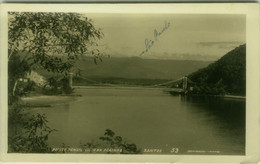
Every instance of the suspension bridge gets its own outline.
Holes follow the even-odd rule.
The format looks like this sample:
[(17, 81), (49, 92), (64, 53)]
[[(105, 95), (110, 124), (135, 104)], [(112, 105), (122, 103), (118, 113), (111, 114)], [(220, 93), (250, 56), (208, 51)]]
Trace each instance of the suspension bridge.
[[(166, 91), (174, 93), (187, 93), (188, 91), (192, 91), (193, 89), (194, 82), (189, 79), (189, 78), (185, 76), (178, 79), (172, 80), (166, 82), (153, 85), (145, 86), (147, 88), (163, 88), (164, 91)], [(118, 87), (118, 85), (117, 84), (101, 83), (83, 76), (81, 75), (79, 76), (75, 76), (78, 78), (83, 79), (83, 80), (88, 82), (92, 84), (103, 86), (114, 87)], [(69, 76), (70, 76), (69, 84), (72, 88), (73, 86), (73, 73), (70, 73)]]

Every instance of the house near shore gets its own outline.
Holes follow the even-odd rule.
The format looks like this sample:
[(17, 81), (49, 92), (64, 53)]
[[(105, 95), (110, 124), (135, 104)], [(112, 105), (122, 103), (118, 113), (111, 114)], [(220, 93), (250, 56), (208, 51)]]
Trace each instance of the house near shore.
[(28, 80), (30, 80), (34, 82), (36, 82), (34, 83), (38, 86), (42, 86), (41, 87), (45, 85), (46, 84), (46, 80), (45, 77), (44, 77), (38, 73), (34, 71), (31, 71), (29, 74), (28, 72), (25, 78), (20, 78), (19, 81), (24, 82), (28, 82)]

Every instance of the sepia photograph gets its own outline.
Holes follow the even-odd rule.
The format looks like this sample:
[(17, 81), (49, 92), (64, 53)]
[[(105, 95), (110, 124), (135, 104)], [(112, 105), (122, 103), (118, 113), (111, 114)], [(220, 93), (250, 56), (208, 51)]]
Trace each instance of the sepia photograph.
[(7, 154), (84, 154), (151, 155), (176, 155), (247, 156), (247, 133), (248, 67), (247, 18), (246, 14), (210, 13), (131, 13), (60, 11), (21, 11), (9, 10), (7, 14), (7, 69), (7, 127)]

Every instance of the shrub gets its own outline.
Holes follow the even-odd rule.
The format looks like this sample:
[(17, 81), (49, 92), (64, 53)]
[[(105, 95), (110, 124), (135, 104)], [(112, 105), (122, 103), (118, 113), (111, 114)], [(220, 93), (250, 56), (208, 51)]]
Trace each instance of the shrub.
[(43, 114), (44, 115), (38, 114), (31, 116), (26, 123), (23, 123), (22, 130), (17, 133), (16, 133), (8, 138), (8, 152), (12, 152), (33, 153), (47, 153), (51, 152), (51, 148), (49, 147), (47, 142), (48, 138), (48, 136), (56, 129), (51, 129), (51, 128), (47, 126), (47, 123), (46, 116)]

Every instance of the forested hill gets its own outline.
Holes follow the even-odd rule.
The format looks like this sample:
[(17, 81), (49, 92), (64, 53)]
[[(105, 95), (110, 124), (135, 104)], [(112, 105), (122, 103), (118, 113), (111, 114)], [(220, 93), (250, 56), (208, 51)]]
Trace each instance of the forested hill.
[[(80, 69), (80, 75), (75, 72), (73, 83), (75, 85), (85, 85), (108, 84), (133, 85), (151, 85), (163, 83), (167, 82), (171, 80), (177, 79), (193, 72), (198, 69), (203, 68), (209, 65), (213, 61), (203, 61), (181, 60), (171, 60), (149, 59), (145, 59), (138, 57), (103, 57), (101, 62), (98, 60), (96, 65), (92, 57), (81, 57), (75, 64), (75, 70)], [(43, 69), (37, 69), (36, 72), (45, 77), (49, 78), (53, 76), (53, 74)]]
[(195, 93), (212, 94), (228, 94), (245, 95), (246, 91), (246, 45), (244, 44), (234, 49), (215, 62), (211, 64), (205, 68), (199, 70), (189, 75), (188, 78), (192, 80), (195, 84), (193, 92)]
[(117, 57), (103, 58), (103, 62), (98, 62), (97, 66), (93, 61), (93, 58), (89, 57), (84, 57), (76, 63), (74, 67), (80, 68), (82, 76), (90, 78), (96, 77), (109, 78), (114, 77), (118, 78), (133, 79), (177, 79), (191, 73), (196, 70), (203, 68), (209, 65), (213, 61), (202, 61), (180, 60), (170, 60), (148, 59), (144, 59), (137, 57)]

